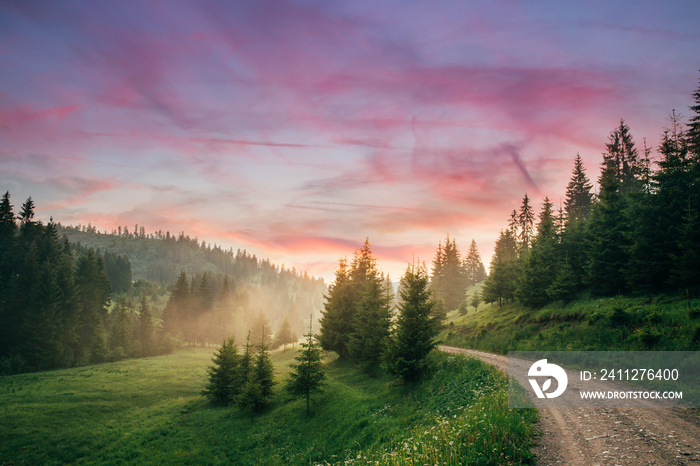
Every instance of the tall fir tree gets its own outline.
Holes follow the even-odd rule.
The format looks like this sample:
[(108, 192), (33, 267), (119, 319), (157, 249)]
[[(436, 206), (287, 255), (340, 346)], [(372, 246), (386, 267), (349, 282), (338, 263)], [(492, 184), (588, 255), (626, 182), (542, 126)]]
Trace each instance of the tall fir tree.
[(587, 262), (585, 246), (586, 231), (587, 223), (590, 217), (594, 202), (594, 196), (591, 191), (592, 186), (586, 173), (581, 157), (577, 154), (569, 183), (566, 190), (566, 197), (564, 201), (564, 214), (563, 231), (561, 235), (562, 253), (568, 260), (573, 272), (573, 277), (577, 287), (587, 277), (586, 266)]
[(425, 265), (413, 262), (407, 268), (401, 280), (400, 291), (399, 313), (394, 332), (390, 341), (385, 359), (385, 364), (388, 372), (409, 382), (417, 380), (427, 367), (427, 356), (437, 345), (436, 341), (439, 323), (433, 312), (434, 303), (431, 298), (431, 291), (428, 286), (428, 274)]
[(525, 194), (518, 214), (517, 221), (518, 228), (520, 235), (519, 239), (520, 253), (523, 256), (527, 254), (533, 234), (534, 216), (528, 195)]
[(391, 323), (390, 297), (386, 295), (382, 280), (377, 279), (368, 281), (362, 288), (357, 302), (353, 330), (350, 336), (348, 349), (351, 358), (368, 370), (372, 370), (379, 366), (385, 347), (386, 341), (389, 335)]
[(451, 241), (448, 234), (445, 242), (443, 263), (444, 271), (444, 295), (440, 297), (442, 298), (448, 312), (457, 308), (461, 302), (465, 299), (466, 295), (467, 280), (464, 271), (460, 252), (457, 246), (454, 237)]
[(444, 252), (441, 240), (439, 242), (432, 264), (432, 271), (430, 283), (431, 289), (435, 295), (443, 296), (445, 292), (444, 288), (445, 284), (444, 277), (445, 279)]
[(566, 189), (566, 198), (564, 202), (564, 209), (567, 225), (576, 222), (580, 222), (588, 218), (593, 202), (593, 195), (591, 191), (593, 187), (586, 173), (580, 154), (577, 154), (575, 160), (571, 178)]
[(472, 239), (469, 250), (465, 258), (463, 267), (464, 269), (468, 286), (472, 286), (483, 281), (486, 277), (486, 271), (480, 255), (478, 249), (476, 241)]
[(599, 179), (600, 193), (598, 201), (594, 207), (587, 231), (587, 278), (595, 293), (602, 295), (612, 295), (621, 293), (626, 290), (625, 268), (629, 260), (629, 224), (626, 215), (628, 204), (627, 194), (635, 188), (635, 179), (630, 169), (632, 154), (636, 155), (627, 126), (621, 121), (621, 125), (612, 132), (607, 145), (608, 151), (603, 157), (603, 165)]
[(554, 225), (552, 211), (553, 205), (549, 198), (545, 198), (542, 209), (539, 215), (539, 222), (537, 226), (537, 234), (533, 241), (529, 254), (524, 258), (516, 292), (517, 298), (527, 306), (535, 308), (544, 305), (549, 301), (548, 290), (556, 277), (558, 256), (557, 234)]
[(330, 285), (325, 299), (324, 308), (320, 322), (320, 329), (319, 340), (323, 349), (336, 352), (342, 358), (349, 357), (349, 339), (352, 332), (355, 312), (354, 290), (350, 278), (349, 270), (346, 258), (341, 258), (335, 274), (335, 279)]
[(368, 369), (376, 367), (380, 360), (384, 342), (389, 331), (393, 293), (392, 289), (386, 285), (386, 280), (377, 268), (368, 237), (361, 248), (355, 251), (350, 268), (345, 259), (341, 259), (336, 274), (336, 281), (332, 283), (327, 296), (321, 324), (319, 339), (323, 349), (336, 351), (341, 357), (348, 357)]
[[(641, 190), (642, 184), (642, 179), (645, 169), (643, 160), (639, 155), (632, 137), (629, 126), (621, 119), (619, 126), (612, 131), (606, 144), (606, 151), (603, 155), (603, 165), (601, 177), (613, 178), (616, 182), (614, 185), (616, 190), (623, 192), (628, 192), (636, 190)], [(608, 189), (613, 185), (609, 181), (604, 188), (603, 182), (599, 182), (601, 186), (601, 190)]]
[(490, 266), (490, 273), (484, 283), (482, 294), (483, 301), (486, 303), (492, 303), (497, 302), (500, 306), (505, 302), (514, 300), (517, 279), (518, 275), (518, 242), (510, 229), (507, 230), (502, 230), (496, 243)]

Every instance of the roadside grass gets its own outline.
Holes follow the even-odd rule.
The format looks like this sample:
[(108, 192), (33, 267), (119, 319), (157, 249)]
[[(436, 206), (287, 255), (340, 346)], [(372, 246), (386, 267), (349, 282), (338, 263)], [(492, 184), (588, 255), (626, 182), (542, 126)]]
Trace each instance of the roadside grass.
[(524, 351), (547, 350), (570, 351), (645, 351), (654, 350), (677, 351), (691, 351), (700, 350), (700, 299), (692, 299), (690, 311), (685, 298), (661, 295), (652, 297), (621, 297), (577, 300), (568, 304), (554, 303), (537, 310), (528, 309), (516, 303), (499, 308), (496, 304), (484, 305), (475, 313), (471, 311), (465, 316), (453, 316), (440, 336), (447, 345), (478, 349), (502, 354), (516, 350)]
[(506, 376), (478, 360), (434, 352), (434, 368), (421, 383), (411, 386), (396, 384), (384, 373), (370, 378), (345, 360), (328, 360), (326, 391), (312, 402), (312, 413), (306, 416), (304, 400), (289, 401), (282, 383), (297, 350), (288, 349), (271, 353), (276, 372), (276, 398), (269, 410), (250, 421), (249, 416), (234, 407), (213, 406), (201, 394), (213, 348), (178, 349), (174, 354), (77, 368), (0, 377), (0, 464), (258, 464), (271, 465), (363, 463), (404, 464), (442, 463), (455, 464), (518, 464), (531, 462), (529, 447), (537, 414), (535, 410), (508, 410)]

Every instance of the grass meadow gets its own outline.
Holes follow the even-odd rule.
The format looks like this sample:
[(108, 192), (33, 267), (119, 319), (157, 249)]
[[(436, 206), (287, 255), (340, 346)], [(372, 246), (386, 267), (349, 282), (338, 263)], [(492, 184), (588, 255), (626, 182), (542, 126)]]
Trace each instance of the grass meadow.
[[(681, 296), (658, 295), (651, 297), (624, 297), (580, 299), (567, 304), (554, 303), (537, 310), (528, 309), (517, 303), (502, 306), (481, 304), (476, 312), (472, 306), (467, 315), (461, 316), (455, 311), (449, 314), (446, 330), (440, 335), (445, 344), (488, 351), (503, 354), (513, 350), (526, 351), (548, 350), (567, 351), (648, 351), (652, 350), (675, 351), (700, 351), (700, 299), (692, 299), (689, 308), (687, 299)], [(478, 286), (468, 292), (478, 291)]]
[(408, 386), (397, 384), (382, 374), (370, 378), (347, 361), (328, 361), (326, 391), (313, 402), (311, 415), (305, 415), (303, 400), (289, 401), (281, 383), (296, 351), (289, 349), (272, 353), (277, 383), (274, 405), (252, 421), (235, 407), (212, 406), (200, 393), (206, 381), (206, 368), (211, 360), (213, 348), (186, 348), (169, 355), (53, 371), (0, 377), (0, 464), (259, 464), (263, 465), (316, 464), (521, 464), (531, 462), (529, 448), (534, 432), (535, 410), (507, 410), (506, 377), (477, 360), (434, 352), (434, 368), (419, 384)]

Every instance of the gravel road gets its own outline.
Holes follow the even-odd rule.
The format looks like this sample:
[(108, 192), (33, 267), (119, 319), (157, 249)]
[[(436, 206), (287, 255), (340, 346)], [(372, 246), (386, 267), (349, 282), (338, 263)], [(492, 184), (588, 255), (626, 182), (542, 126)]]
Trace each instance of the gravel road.
[[(679, 465), (700, 464), (700, 417), (697, 410), (669, 409), (641, 409), (578, 408), (574, 409), (540, 409), (539, 427), (542, 434), (533, 449), (539, 465)], [(463, 354), (479, 358), (507, 373), (508, 360), (506, 356), (452, 347), (440, 346), (441, 351)]]

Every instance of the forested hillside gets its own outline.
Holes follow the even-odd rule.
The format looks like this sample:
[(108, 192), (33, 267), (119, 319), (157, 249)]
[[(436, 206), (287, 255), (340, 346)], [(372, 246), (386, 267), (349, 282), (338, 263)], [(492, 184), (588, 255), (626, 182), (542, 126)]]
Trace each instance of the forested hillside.
[(4, 246), (0, 254), (0, 372), (21, 372), (146, 356), (170, 351), (177, 345), (219, 343), (232, 334), (241, 342), (248, 331), (260, 336), (264, 328), (273, 346), (291, 343), (303, 332), (305, 320), (321, 308), (325, 285), (322, 280), (260, 260), (244, 251), (225, 251), (182, 234), (176, 238), (168, 233), (146, 234), (144, 228), (135, 227), (136, 235), (120, 229), (113, 234), (98, 233), (94, 227), (64, 227), (52, 221), (45, 225), (34, 219), (35, 204), (29, 197), (16, 216), (8, 192), (3, 196), (1, 208), (0, 241)]
[[(126, 225), (110, 233), (99, 232), (92, 225), (67, 227), (59, 226), (59, 233), (66, 236), (76, 249), (92, 248), (105, 253), (105, 265), (109, 267), (108, 254), (116, 255), (115, 264), (120, 257), (128, 257), (133, 281), (138, 285), (150, 288), (149, 282), (172, 290), (175, 301), (170, 303), (171, 307), (187, 308), (189, 315), (185, 318), (180, 311), (172, 312), (188, 324), (171, 322), (170, 328), (188, 343), (221, 342), (226, 336), (234, 335), (242, 342), (247, 331), (265, 325), (270, 334), (276, 333), (286, 320), (298, 336), (303, 333), (304, 323), (310, 314), (318, 314), (326, 287), (322, 279), (313, 278), (306, 273), (276, 265), (265, 259), (260, 259), (244, 250), (227, 250), (181, 233), (177, 235), (160, 231), (148, 234), (143, 226), (134, 225), (132, 232)], [(216, 330), (198, 331), (201, 336), (194, 336), (189, 324), (198, 327), (217, 326)], [(234, 317), (221, 310), (222, 306), (232, 310)], [(219, 319), (216, 324), (211, 319)]]
[(129, 257), (133, 280), (144, 279), (161, 284), (173, 285), (182, 270), (189, 276), (206, 272), (210, 274), (225, 274), (235, 281), (259, 285), (267, 285), (283, 281), (299, 292), (302, 288), (310, 289), (319, 284), (322, 280), (312, 278), (306, 273), (278, 266), (265, 259), (260, 259), (244, 251), (223, 250), (219, 245), (213, 245), (181, 233), (177, 236), (163, 231), (147, 234), (144, 227), (134, 226), (134, 232), (130, 232), (127, 226), (111, 232), (99, 232), (93, 225), (63, 226), (59, 222), (58, 231), (61, 236), (65, 235), (72, 244)]

